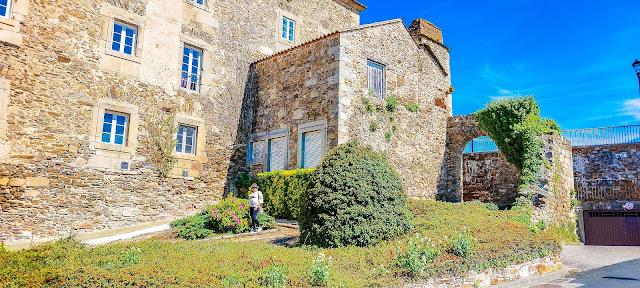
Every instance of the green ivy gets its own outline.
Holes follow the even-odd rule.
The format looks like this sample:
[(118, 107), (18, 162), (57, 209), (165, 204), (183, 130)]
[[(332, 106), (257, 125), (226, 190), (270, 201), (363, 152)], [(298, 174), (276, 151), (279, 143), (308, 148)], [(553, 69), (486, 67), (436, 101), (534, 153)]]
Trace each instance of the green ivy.
[(539, 107), (533, 96), (519, 97), (495, 100), (487, 104), (485, 108), (473, 113), (480, 126), (494, 141), (508, 162), (512, 163), (521, 171), (520, 192), (529, 184), (535, 183), (542, 162), (541, 149), (544, 141), (539, 137), (544, 134), (555, 133), (559, 134), (560, 128), (554, 120), (541, 117)]

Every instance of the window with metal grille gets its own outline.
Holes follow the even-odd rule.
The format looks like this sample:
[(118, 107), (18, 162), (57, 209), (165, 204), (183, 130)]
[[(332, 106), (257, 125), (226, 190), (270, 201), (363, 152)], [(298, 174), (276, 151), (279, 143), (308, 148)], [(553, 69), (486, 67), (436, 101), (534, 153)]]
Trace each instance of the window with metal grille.
[(367, 64), (368, 84), (369, 94), (381, 98), (379, 99), (384, 99), (384, 91), (385, 87), (384, 72), (385, 66), (376, 62), (368, 60)]
[(179, 125), (177, 136), (176, 152), (180, 153), (189, 154), (195, 154), (196, 136), (197, 128), (195, 127), (183, 125)]
[(125, 146), (126, 141), (128, 121), (129, 115), (108, 111), (104, 113), (102, 129), (102, 135), (101, 142), (106, 143)]
[(135, 55), (136, 44), (138, 31), (136, 27), (119, 22), (114, 22), (114, 26), (112, 38), (112, 42), (111, 49), (115, 51), (129, 55)]
[(321, 163), (322, 156), (323, 134), (323, 130), (317, 130), (308, 132), (302, 134), (302, 154), (301, 152), (302, 160), (301, 158), (302, 163), (301, 168), (313, 168)]
[(268, 145), (267, 150), (268, 154), (267, 163), (267, 171), (285, 170), (286, 166), (287, 146), (286, 137), (281, 137), (277, 138), (273, 138), (268, 140)]
[(0, 0), (0, 17), (5, 18), (10, 18), (11, 14), (11, 8), (13, 0)]
[(283, 21), (282, 22), (282, 38), (287, 40), (291, 42), (294, 42), (295, 27), (295, 21), (285, 17), (282, 17)]
[(202, 50), (192, 47), (185, 45), (183, 51), (182, 71), (181, 80), (181, 87), (188, 90), (192, 91), (199, 92), (200, 82), (201, 61), (202, 55)]

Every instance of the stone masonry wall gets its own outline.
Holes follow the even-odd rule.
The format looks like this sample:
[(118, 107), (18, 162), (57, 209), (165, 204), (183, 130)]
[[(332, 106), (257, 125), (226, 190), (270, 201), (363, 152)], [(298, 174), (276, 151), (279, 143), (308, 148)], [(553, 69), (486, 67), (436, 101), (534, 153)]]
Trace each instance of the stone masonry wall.
[[(19, 46), (6, 44), (0, 38), (0, 78), (9, 82), (8, 89), (2, 84), (3, 96), (8, 91), (6, 112), (0, 109), (0, 119), (7, 119), (6, 138), (0, 146), (0, 242), (14, 242), (49, 236), (61, 236), (74, 229), (80, 232), (119, 227), (191, 214), (221, 197), (229, 179), (240, 168), (230, 160), (235, 150), (241, 149), (237, 135), (246, 135), (240, 120), (243, 98), (249, 78), (249, 64), (278, 50), (279, 16), (287, 14), (298, 18), (296, 44), (310, 40), (327, 32), (354, 26), (359, 22), (358, 12), (339, 1), (264, 1), (260, 2), (223, 0), (213, 2), (207, 7), (196, 7), (185, 1), (136, 0), (120, 1), (67, 1), (33, 1), (21, 25), (22, 42)], [(202, 156), (180, 159), (179, 169), (188, 171), (188, 177), (161, 178), (147, 157), (150, 146), (146, 125), (171, 111), (202, 120), (206, 138)], [(102, 98), (136, 107), (139, 126), (130, 131), (138, 144), (129, 152), (100, 150), (89, 135)], [(138, 52), (133, 59), (109, 55), (109, 28), (115, 19), (139, 26)], [(179, 89), (183, 42), (203, 49), (201, 93), (187, 92)], [(129, 169), (119, 169), (120, 160), (129, 162)]]
[[(436, 188), (445, 149), (446, 123), (451, 110), (450, 101), (450, 92), (449, 61), (447, 49), (437, 44), (434, 49), (440, 49), (442, 55), (439, 60), (447, 68), (446, 74), (442, 71), (424, 47), (416, 45), (401, 21), (396, 20), (381, 23), (361, 29), (356, 29), (343, 33), (340, 42), (340, 58), (339, 143), (354, 139), (371, 146), (376, 150), (387, 154), (390, 163), (398, 172), (410, 197), (431, 199), (435, 198)], [(386, 98), (396, 97), (399, 104), (394, 112), (388, 112), (385, 107), (387, 102), (369, 94), (367, 80), (367, 60), (373, 60), (385, 65)], [(410, 101), (418, 105), (420, 109), (416, 112), (409, 112), (404, 105)], [(374, 107), (373, 111), (367, 110), (367, 102)], [(372, 122), (377, 123), (377, 129), (371, 129)], [(388, 142), (385, 134), (391, 134)]]
[(463, 191), (463, 201), (475, 201), (475, 200), (487, 203), (495, 203), (498, 207), (503, 208), (510, 207), (516, 199), (518, 187), (520, 183), (520, 173), (518, 169), (510, 163), (508, 163), (502, 154), (498, 152), (487, 152), (485, 153), (471, 153), (463, 155), (463, 180), (464, 184)]
[(576, 178), (588, 180), (599, 179), (640, 179), (640, 143), (634, 144), (625, 144), (596, 146), (578, 147), (573, 147), (573, 160), (574, 174)]

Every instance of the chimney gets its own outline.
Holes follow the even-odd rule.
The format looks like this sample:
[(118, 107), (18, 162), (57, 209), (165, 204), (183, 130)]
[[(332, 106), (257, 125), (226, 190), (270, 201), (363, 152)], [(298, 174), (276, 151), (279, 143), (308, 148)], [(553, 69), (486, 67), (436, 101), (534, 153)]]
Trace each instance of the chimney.
[(408, 30), (410, 34), (414, 39), (418, 43), (425, 43), (427, 38), (438, 43), (444, 45), (443, 41), (442, 32), (440, 29), (431, 23), (421, 18), (420, 18), (411, 22), (410, 26), (409, 26)]

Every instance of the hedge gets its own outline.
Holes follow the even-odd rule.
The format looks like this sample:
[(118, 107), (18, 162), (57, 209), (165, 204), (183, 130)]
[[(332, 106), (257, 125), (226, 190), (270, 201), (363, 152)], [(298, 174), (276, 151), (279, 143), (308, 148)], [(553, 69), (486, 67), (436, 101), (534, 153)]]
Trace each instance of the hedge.
[(268, 172), (257, 174), (258, 178), (255, 182), (259, 184), (264, 197), (264, 202), (263, 207), (269, 214), (277, 218), (292, 219), (297, 219), (303, 201), (302, 197), (305, 195), (305, 191), (311, 187), (311, 175), (315, 169), (297, 169), (299, 170), (279, 171)]

